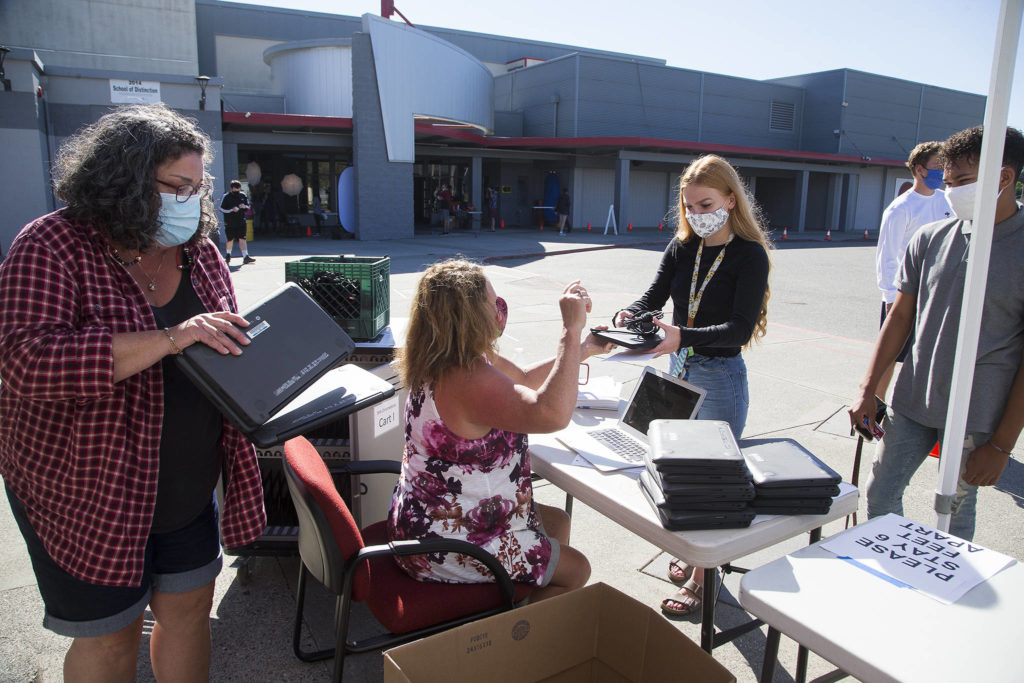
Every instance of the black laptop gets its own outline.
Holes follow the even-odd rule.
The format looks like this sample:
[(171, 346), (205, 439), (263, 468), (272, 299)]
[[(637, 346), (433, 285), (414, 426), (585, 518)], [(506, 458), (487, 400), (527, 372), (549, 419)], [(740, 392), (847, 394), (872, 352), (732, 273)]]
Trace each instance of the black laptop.
[[(355, 347), (351, 338), (296, 284), (288, 283), (241, 314), (250, 324), (242, 330), (251, 340), (239, 356), (221, 354), (204, 344), (193, 344), (175, 358), (180, 368), (229, 420), (251, 439), (276, 413), (349, 355)], [(339, 417), (347, 405), (337, 406), (334, 414)], [(324, 422), (323, 412), (313, 418)]]
[(792, 439), (781, 439), (747, 444), (742, 450), (744, 458), (753, 476), (755, 489), (782, 487), (835, 487), (841, 482), (841, 476)]
[(658, 493), (648, 489), (649, 476), (645, 482), (644, 471), (640, 479), (640, 488), (643, 494), (657, 514), (663, 527), (673, 531), (742, 528), (747, 528), (755, 517), (755, 512), (747, 508), (734, 510), (710, 510), (690, 509), (682, 511), (659, 507), (657, 499)]
[(705, 474), (731, 475), (746, 478), (747, 464), (727, 422), (714, 420), (693, 420), (660, 419), (651, 421), (648, 432), (651, 452), (646, 456), (647, 464), (661, 473), (679, 475), (691, 472)]

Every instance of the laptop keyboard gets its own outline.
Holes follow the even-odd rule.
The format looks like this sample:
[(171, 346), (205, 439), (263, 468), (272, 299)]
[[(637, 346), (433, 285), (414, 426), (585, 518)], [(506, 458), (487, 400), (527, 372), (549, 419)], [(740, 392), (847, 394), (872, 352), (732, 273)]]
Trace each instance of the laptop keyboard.
[(613, 451), (625, 461), (633, 463), (642, 463), (646, 447), (635, 439), (616, 428), (608, 428), (587, 432), (593, 437)]

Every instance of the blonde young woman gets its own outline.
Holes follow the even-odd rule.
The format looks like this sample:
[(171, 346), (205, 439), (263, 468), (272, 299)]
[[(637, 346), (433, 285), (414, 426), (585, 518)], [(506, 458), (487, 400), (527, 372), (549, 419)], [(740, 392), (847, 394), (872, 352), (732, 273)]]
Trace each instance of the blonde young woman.
[[(405, 345), (398, 359), (403, 384), (411, 390), (406, 405), (406, 442), (402, 469), (389, 514), (388, 529), (392, 541), (444, 536), (465, 540), (485, 548), (501, 561), (514, 581), (536, 584), (532, 599), (537, 601), (585, 585), (591, 566), (580, 552), (568, 546), (569, 518), (562, 510), (534, 503), (527, 434), (557, 431), (567, 425), (575, 408), (580, 361), (610, 348), (590, 335), (580, 342), (591, 302), (585, 288), (577, 281), (566, 286), (559, 301), (562, 323), (555, 357), (523, 370), (497, 353), (496, 344), (507, 317), (507, 307), (477, 264), (451, 259), (428, 268), (413, 298)], [(474, 560), (453, 552), (434, 555), (396, 558), (405, 571), (419, 580), (460, 583), (491, 582), (491, 574)]]
[[(671, 353), (670, 370), (708, 391), (697, 418), (727, 421), (738, 440), (744, 429), (749, 403), (746, 369), (741, 353), (742, 348), (765, 334), (770, 264), (768, 239), (759, 221), (754, 203), (734, 168), (719, 156), (707, 155), (691, 163), (680, 178), (677, 233), (665, 251), (654, 280), (642, 297), (613, 317), (617, 327), (640, 311), (660, 310), (671, 296), (673, 303), (672, 324), (656, 321), (665, 333), (665, 340), (652, 350), (658, 355)], [(699, 608), (703, 591), (703, 570), (691, 568), (672, 559), (668, 577), (683, 587), (678, 593), (662, 602), (662, 611), (672, 615), (687, 614)]]

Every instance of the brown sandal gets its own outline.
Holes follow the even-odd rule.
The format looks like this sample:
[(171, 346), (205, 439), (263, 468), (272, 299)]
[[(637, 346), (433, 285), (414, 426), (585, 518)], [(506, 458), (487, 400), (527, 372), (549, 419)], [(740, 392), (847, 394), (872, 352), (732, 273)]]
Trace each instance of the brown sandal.
[[(686, 582), (677, 594), (665, 599), (661, 603), (661, 609), (664, 614), (671, 616), (682, 616), (690, 614), (700, 609), (702, 604), (703, 587), (691, 579)], [(684, 590), (690, 592), (689, 596), (681, 596), (690, 601), (690, 605), (685, 605), (681, 600), (676, 598), (677, 595), (682, 595)]]
[(691, 577), (694, 571), (694, 567), (673, 557), (670, 560), (667, 572), (668, 579), (673, 583), (681, 586), (687, 582)]

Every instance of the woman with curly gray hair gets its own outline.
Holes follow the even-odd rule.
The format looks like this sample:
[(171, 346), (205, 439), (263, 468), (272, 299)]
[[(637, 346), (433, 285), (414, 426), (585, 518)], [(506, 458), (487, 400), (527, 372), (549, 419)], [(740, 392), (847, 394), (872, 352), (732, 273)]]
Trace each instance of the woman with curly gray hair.
[[(197, 680), (208, 678), (213, 584), (222, 564), (220, 545), (240, 546), (258, 539), (265, 524), (259, 471), (253, 447), (178, 370), (172, 357), (194, 343), (205, 344), (223, 354), (239, 354), (247, 341), (227, 268), (209, 236), (216, 226), (205, 166), (211, 159), (209, 138), (190, 120), (161, 105), (120, 107), (77, 133), (61, 148), (56, 165), (56, 194), (67, 205), (24, 226), (0, 267), (0, 470), (14, 516), (24, 536), (45, 608), (44, 627), (74, 639), (65, 658), (65, 680), (133, 681), (146, 606), (155, 618), (149, 645), (153, 669), (158, 680)], [(219, 477), (224, 481), (224, 510), (218, 510), (213, 492)]]

